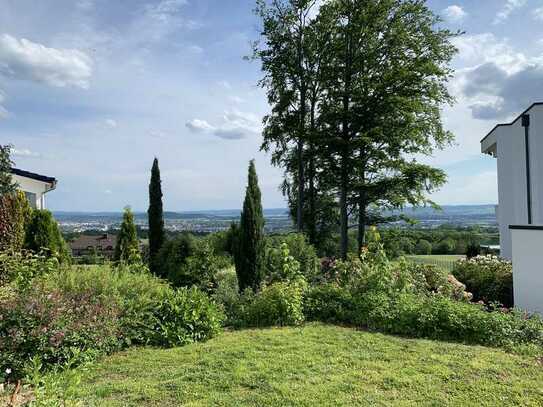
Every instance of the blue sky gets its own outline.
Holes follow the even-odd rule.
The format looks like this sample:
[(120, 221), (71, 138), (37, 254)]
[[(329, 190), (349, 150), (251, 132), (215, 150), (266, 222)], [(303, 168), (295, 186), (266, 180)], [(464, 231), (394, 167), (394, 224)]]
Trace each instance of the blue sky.
[[(269, 164), (269, 157), (259, 151), (261, 118), (268, 110), (263, 91), (256, 87), (260, 65), (242, 60), (257, 37), (258, 22), (252, 13), (254, 0), (0, 0), (0, 143), (14, 144), (16, 166), (59, 178), (58, 190), (48, 195), (48, 207), (55, 210), (119, 210), (127, 204), (140, 211), (146, 208), (149, 171), (154, 155), (160, 159), (167, 210), (240, 208), (245, 184), (247, 161), (256, 158), (265, 208), (286, 206), (278, 188), (283, 173)], [(443, 112), (445, 126), (456, 134), (456, 145), (423, 160), (448, 171), (449, 184), (432, 197), (439, 204), (496, 203), (496, 161), (480, 154), (479, 141), (497, 122), (507, 121), (534, 100), (543, 100), (543, 0), (502, 0), (454, 1), (434, 0), (427, 3), (444, 18), (447, 26), (467, 32), (455, 42), (460, 51), (453, 64), (458, 71), (449, 86), (459, 103)]]

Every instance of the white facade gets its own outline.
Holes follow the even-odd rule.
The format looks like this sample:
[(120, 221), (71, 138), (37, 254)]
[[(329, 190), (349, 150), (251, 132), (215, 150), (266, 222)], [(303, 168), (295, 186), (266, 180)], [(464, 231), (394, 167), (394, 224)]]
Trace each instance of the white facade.
[(522, 309), (543, 314), (543, 255), (542, 251), (543, 245), (543, 228), (522, 226), (511, 229), (513, 260), (513, 285), (515, 306)]
[[(525, 129), (522, 125), (522, 114), (515, 120), (509, 124), (499, 124), (481, 141), (481, 148), (483, 153), (490, 154), (497, 158), (499, 203), (497, 214), (500, 230), (500, 236), (501, 256), (509, 260), (513, 259), (510, 225), (528, 225), (528, 189), (526, 159)], [(532, 220), (531, 225), (543, 225), (543, 160), (539, 158), (543, 156), (543, 104), (535, 104), (523, 113), (530, 116), (529, 135), (529, 148), (531, 207)]]
[(30, 203), (31, 207), (38, 209), (46, 209), (45, 200), (45, 194), (56, 188), (56, 180), (53, 178), (47, 177), (24, 171), (12, 169), (12, 179), (17, 185), (19, 190), (24, 192)]

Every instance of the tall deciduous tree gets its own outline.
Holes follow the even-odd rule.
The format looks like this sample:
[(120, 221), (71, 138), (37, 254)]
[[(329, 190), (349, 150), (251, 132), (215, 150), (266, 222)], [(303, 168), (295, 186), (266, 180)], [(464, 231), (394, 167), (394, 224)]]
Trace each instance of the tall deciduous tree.
[(363, 245), (369, 208), (373, 206), (398, 208), (407, 204), (418, 205), (432, 204), (427, 195), (445, 182), (445, 175), (442, 171), (420, 163), (413, 157), (422, 154), (431, 154), (435, 148), (441, 148), (453, 139), (453, 135), (443, 129), (440, 114), (440, 106), (454, 102), (445, 85), (452, 73), (450, 62), (456, 51), (450, 40), (456, 34), (438, 27), (439, 19), (421, 0), (383, 0), (372, 2), (357, 0), (337, 0), (325, 4), (320, 11), (335, 22), (331, 50), (332, 58), (327, 59), (325, 91), (326, 95), (321, 107), (329, 129), (338, 135), (331, 138), (332, 155), (339, 165), (332, 165), (339, 179), (339, 191), (342, 257), (346, 256), (348, 241), (349, 213), (356, 210), (358, 215), (358, 238), (359, 248)]
[[(261, 60), (264, 77), (260, 84), (267, 89), (268, 100), (272, 107), (272, 113), (265, 118), (264, 142), (261, 148), (267, 151), (274, 149), (272, 160), (275, 164), (285, 166), (288, 175), (296, 178), (292, 184), (296, 189), (295, 202), (300, 203), (294, 208), (297, 231), (305, 230), (303, 209), (306, 199), (306, 175), (308, 171), (306, 163), (307, 149), (311, 150), (311, 136), (309, 132), (313, 123), (309, 117), (314, 113), (317, 87), (314, 86), (314, 73), (320, 65), (313, 57), (316, 43), (309, 41), (318, 37), (309, 33), (312, 20), (317, 10), (317, 0), (274, 0), (269, 4), (263, 0), (257, 0), (256, 12), (263, 21), (262, 34), (263, 42), (255, 44), (254, 57)], [(310, 184), (314, 173), (309, 167)], [(292, 150), (295, 154), (287, 154)]]
[(123, 220), (117, 239), (114, 256), (115, 261), (126, 263), (135, 263), (141, 260), (138, 237), (133, 214), (129, 206), (124, 208)]
[(261, 201), (261, 193), (258, 184), (258, 180), (254, 160), (250, 162), (248, 173), (248, 184), (242, 210), (239, 228), (233, 227), (232, 230), (237, 235), (234, 240), (234, 257), (239, 287), (241, 291), (247, 288), (258, 290), (263, 277), (264, 235), (264, 222), (263, 211)]
[(161, 179), (158, 159), (155, 157), (151, 172), (151, 178), (149, 186), (149, 206), (148, 213), (149, 235), (149, 263), (150, 269), (154, 274), (158, 274), (156, 257), (158, 254), (164, 242), (165, 237), (163, 211), (163, 207), (161, 183)]

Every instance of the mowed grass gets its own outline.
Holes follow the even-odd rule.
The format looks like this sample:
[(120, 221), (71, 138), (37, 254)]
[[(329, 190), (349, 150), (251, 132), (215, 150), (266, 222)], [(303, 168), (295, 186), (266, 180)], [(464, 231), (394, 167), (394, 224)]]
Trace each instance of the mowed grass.
[(405, 257), (407, 260), (418, 264), (429, 264), (437, 266), (447, 271), (452, 272), (455, 264), (458, 260), (465, 258), (465, 256), (463, 255), (410, 255)]
[(79, 393), (84, 405), (109, 406), (335, 406), (347, 405), (390, 406), (543, 406), (543, 368), (536, 358), (509, 354), (501, 350), (432, 341), (407, 339), (319, 324), (311, 324), (300, 328), (281, 328), (228, 332), (208, 342), (167, 350), (137, 348), (108, 357), (85, 374)]

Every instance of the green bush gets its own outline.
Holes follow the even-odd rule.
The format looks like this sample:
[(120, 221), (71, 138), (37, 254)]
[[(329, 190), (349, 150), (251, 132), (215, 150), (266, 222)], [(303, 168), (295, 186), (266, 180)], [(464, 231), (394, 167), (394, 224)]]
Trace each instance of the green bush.
[(73, 359), (75, 349), (79, 356), (79, 363), (95, 358), (99, 354), (106, 353), (118, 348), (118, 328), (117, 321), (119, 310), (116, 304), (109, 298), (95, 296), (90, 292), (82, 294), (55, 289), (51, 290), (41, 282), (37, 282), (28, 290), (21, 292), (5, 287), (0, 298), (0, 355), (0, 372), (11, 371), (11, 378), (20, 378), (32, 357), (39, 356), (46, 367), (63, 364)]
[(19, 192), (7, 194), (0, 196), (0, 250), (5, 251), (20, 251), (23, 247), (25, 236), (25, 231), (32, 215), (32, 210), (28, 201), (23, 192)]
[(478, 256), (468, 260), (461, 260), (454, 265), (453, 274), (457, 279), (466, 285), (468, 291), (472, 292), (475, 301), (483, 301), (487, 303), (494, 302), (498, 302), (507, 307), (513, 307), (513, 289), (512, 266), (510, 262), (501, 260), (494, 256)]
[(49, 256), (58, 258), (60, 262), (69, 262), (70, 258), (69, 250), (66, 243), (63, 238), (57, 223), (50, 212), (46, 210), (33, 210), (32, 215), (26, 230), (24, 248), (32, 251), (36, 253), (42, 253)]
[(320, 276), (320, 261), (315, 249), (307, 240), (304, 234), (298, 233), (291, 233), (293, 234), (269, 237), (266, 242), (266, 252), (265, 259), (266, 275), (269, 276), (277, 272), (278, 266), (282, 261), (284, 245), (288, 248), (289, 255), (299, 264), (300, 273), (304, 276), (307, 281), (314, 281)]
[(304, 314), (307, 320), (312, 321), (319, 321), (329, 323), (352, 323), (354, 312), (354, 304), (350, 290), (333, 283), (320, 284), (309, 288), (304, 297)]
[(245, 325), (259, 327), (279, 325), (280, 326), (299, 325), (304, 321), (303, 306), (303, 299), (304, 283), (299, 282), (277, 282), (270, 285), (266, 286), (254, 296), (245, 294), (242, 302), (248, 304), (242, 310), (242, 319)]
[(229, 257), (222, 255), (217, 255), (214, 250), (212, 245), (208, 239), (197, 239), (188, 234), (184, 234), (172, 240), (168, 241), (163, 245), (156, 258), (156, 269), (159, 274), (159, 276), (169, 281), (176, 287), (190, 287), (195, 286), (207, 292), (212, 292), (216, 286), (215, 276), (219, 271), (231, 266), (231, 261)]
[(19, 287), (23, 288), (29, 286), (33, 278), (56, 271), (58, 271), (60, 265), (56, 258), (52, 258), (26, 251), (12, 252), (5, 251), (0, 253), (0, 287), (9, 283), (13, 282)]
[(195, 289), (174, 290), (164, 281), (152, 276), (146, 269), (134, 273), (134, 267), (123, 266), (116, 269), (95, 266), (66, 268), (33, 279), (29, 287), (21, 288), (14, 284), (4, 287), (0, 299), (0, 354), (6, 355), (0, 363), (1, 372), (9, 368), (18, 375), (33, 356), (39, 355), (45, 368), (62, 363), (73, 358), (74, 352), (78, 352), (82, 361), (92, 359), (98, 355), (134, 344), (164, 346), (174, 346), (208, 338), (218, 332), (224, 317), (218, 307), (203, 293)]
[(420, 255), (431, 255), (432, 253), (432, 245), (428, 240), (422, 239), (421, 238), (416, 245), (415, 250), (415, 254)]
[(208, 339), (218, 334), (221, 329), (224, 317), (215, 303), (211, 301), (205, 293), (194, 287), (166, 291), (166, 295), (161, 299), (153, 314), (154, 322), (152, 328), (153, 334), (150, 339), (150, 344), (168, 347), (179, 346), (194, 342)]

